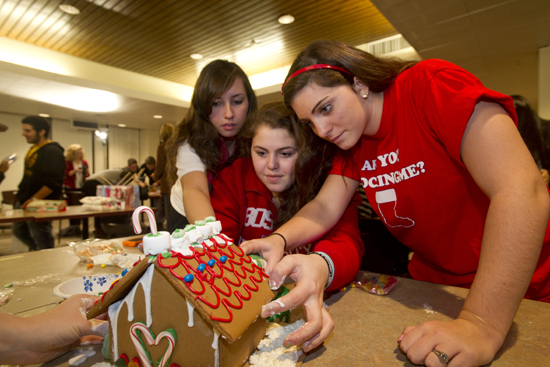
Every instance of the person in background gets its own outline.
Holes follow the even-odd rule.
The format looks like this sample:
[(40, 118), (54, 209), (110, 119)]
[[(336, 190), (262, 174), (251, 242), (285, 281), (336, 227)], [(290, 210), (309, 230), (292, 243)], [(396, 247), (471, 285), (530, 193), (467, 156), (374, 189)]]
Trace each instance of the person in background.
[[(251, 239), (278, 235), (276, 229), (294, 215), (306, 203), (315, 197), (327, 175), (353, 175), (349, 165), (347, 170), (341, 155), (333, 160), (334, 150), (329, 144), (316, 137), (306, 133), (291, 111), (286, 108), (282, 102), (271, 102), (263, 106), (252, 118), (250, 122), (242, 131), (242, 137), (247, 143), (243, 150), (245, 158), (236, 159), (230, 166), (223, 169), (214, 181), (210, 197), (217, 219), (221, 222), (224, 234), (235, 239), (236, 243)], [(336, 290), (353, 280), (359, 269), (364, 250), (358, 227), (357, 207), (362, 201), (357, 193), (340, 220), (326, 235), (310, 244), (295, 249), (279, 263), (278, 267), (284, 266), (298, 269), (289, 276), (297, 283), (295, 288), (286, 296), (276, 301), (286, 304), (291, 298), (293, 305), (303, 304), (308, 324), (323, 320), (322, 332), (303, 348), (307, 351), (315, 348), (328, 336), (334, 325), (328, 313), (324, 310), (322, 297), (302, 297), (313, 293), (304, 290), (314, 289), (319, 293)], [(271, 317), (269, 304), (262, 316)], [(316, 317), (315, 313), (320, 311), (324, 317)], [(327, 263), (333, 264), (331, 270), (327, 269)], [(268, 267), (268, 275), (274, 270)], [(277, 289), (279, 284), (271, 285)]]
[[(48, 137), (50, 129), (49, 123), (45, 118), (38, 116), (27, 116), (22, 121), (23, 135), (31, 146), (25, 158), (23, 177), (19, 185), (14, 209), (25, 209), (33, 200), (42, 199), (61, 200), (65, 168), (65, 160), (63, 154), (64, 149), (56, 142), (51, 141)], [(13, 234), (28, 247), (30, 251), (45, 249), (54, 247), (54, 240), (51, 221), (40, 222), (30, 221), (28, 222), (17, 222), (13, 224)]]
[(550, 176), (548, 170), (550, 167), (550, 142), (545, 137), (543, 123), (547, 123), (537, 115), (525, 97), (520, 95), (511, 95), (518, 119), (518, 130), (537, 165), (547, 186), (549, 185)]
[[(71, 144), (65, 152), (65, 173), (64, 188), (65, 194), (71, 192), (80, 191), (84, 185), (86, 178), (90, 175), (88, 163), (84, 158), (84, 153), (81, 144)], [(61, 234), (63, 237), (70, 236), (78, 236), (81, 234), (80, 227), (80, 219), (71, 219), (69, 227), (62, 229)], [(76, 205), (70, 201), (68, 197), (68, 205)]]
[[(339, 42), (319, 41), (311, 43), (295, 60), (283, 85), (285, 104), (294, 110), (301, 122), (311, 127), (311, 132), (353, 154), (360, 181), (327, 178), (320, 193), (277, 231), (286, 238), (288, 248), (293, 248), (320, 236), (335, 224), (360, 183), (374, 209), (394, 236), (414, 252), (407, 270), (414, 279), (457, 286), (471, 287), (458, 318), (448, 322), (432, 321), (406, 327), (397, 339), (400, 348), (414, 364), (476, 366), (490, 363), (503, 344), (523, 296), (550, 303), (550, 235), (547, 231), (550, 207), (550, 196), (535, 163), (516, 128), (516, 115), (511, 98), (486, 88), (476, 77), (452, 63), (435, 59), (413, 62), (377, 57)], [(246, 242), (248, 252), (269, 251), (269, 261), (277, 262), (282, 258), (284, 242), (275, 235), (267, 238)], [(302, 343), (320, 330), (312, 328), (299, 338), (292, 339), (291, 344)], [(278, 281), (281, 275), (274, 271), (269, 281)], [(273, 311), (279, 312), (286, 308), (278, 306)]]
[(79, 346), (102, 345), (104, 337), (108, 334), (108, 324), (103, 315), (95, 319), (87, 320), (86, 313), (94, 304), (99, 297), (86, 295), (74, 295), (52, 309), (43, 313), (29, 317), (22, 317), (4, 313), (0, 313), (0, 363), (8, 365), (29, 365), (47, 362), (56, 358)]
[[(9, 163), (7, 159), (4, 159), (0, 164), (0, 183), (4, 180), (5, 176), (5, 172), (9, 169)], [(2, 132), (6, 131), (8, 127), (5, 125), (0, 123), (0, 132)]]
[(127, 174), (129, 173), (134, 173), (132, 174), (138, 173), (138, 163), (136, 159), (134, 158), (129, 158), (127, 162), (127, 166), (123, 168), (120, 174), (120, 179), (127, 178), (131, 177)]
[(156, 161), (154, 157), (152, 156), (148, 156), (145, 160), (145, 162), (139, 167), (139, 171), (143, 171), (142, 175), (138, 178), (142, 181), (146, 184), (146, 185), (151, 186), (153, 185), (154, 181), (153, 177), (152, 177), (156, 167)]
[(66, 190), (76, 190), (82, 188), (87, 177), (90, 176), (89, 167), (87, 162), (84, 158), (84, 153), (81, 144), (71, 144), (65, 152), (65, 175), (64, 186)]
[(247, 76), (239, 66), (226, 60), (214, 60), (203, 68), (196, 83), (189, 111), (166, 144), (170, 181), (172, 185), (171, 202), (173, 209), (168, 220), (168, 230), (171, 232), (188, 224), (214, 215), (209, 196), (210, 186), (212, 181), (237, 150), (239, 133), (245, 124), (249, 116), (257, 107), (256, 97)]
[(160, 187), (161, 199), (160, 197), (159, 217), (163, 219), (162, 222), (164, 225), (165, 219), (169, 218), (172, 208), (170, 201), (170, 193), (171, 187), (167, 175), (166, 163), (167, 163), (165, 147), (166, 147), (166, 143), (173, 133), (175, 129), (172, 124), (162, 124), (160, 131), (160, 143), (157, 150), (156, 166), (152, 176), (154, 181), (153, 185)]

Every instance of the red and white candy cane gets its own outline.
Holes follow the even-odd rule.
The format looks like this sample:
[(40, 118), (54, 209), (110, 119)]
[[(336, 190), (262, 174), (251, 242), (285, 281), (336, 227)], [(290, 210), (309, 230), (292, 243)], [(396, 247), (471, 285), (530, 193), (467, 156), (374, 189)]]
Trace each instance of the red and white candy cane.
[(147, 215), (149, 220), (151, 233), (156, 236), (157, 232), (157, 228), (154, 213), (149, 207), (145, 206), (140, 206), (134, 210), (132, 217), (133, 227), (136, 234), (140, 234), (142, 231), (139, 218), (139, 214), (144, 211)]
[(176, 340), (174, 335), (168, 331), (164, 331), (160, 333), (154, 338), (150, 329), (145, 324), (138, 322), (131, 326), (130, 331), (131, 338), (141, 360), (146, 367), (152, 367), (152, 362), (147, 355), (147, 350), (145, 350), (137, 333), (138, 329), (142, 334), (149, 345), (158, 345), (162, 338), (167, 338), (169, 342), (168, 346), (163, 356), (158, 365), (158, 367), (167, 367), (175, 346)]

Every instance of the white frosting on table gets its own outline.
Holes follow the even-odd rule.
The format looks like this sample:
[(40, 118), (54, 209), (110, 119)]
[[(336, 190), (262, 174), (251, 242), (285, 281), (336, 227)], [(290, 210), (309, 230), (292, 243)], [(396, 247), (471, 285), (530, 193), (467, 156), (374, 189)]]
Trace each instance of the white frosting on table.
[(249, 357), (249, 362), (250, 366), (261, 367), (294, 367), (300, 356), (303, 352), (300, 346), (293, 346), (289, 348), (285, 348), (283, 345), (283, 341), (286, 336), (300, 328), (305, 322), (302, 318), (294, 323), (283, 326), (270, 328), (266, 331), (267, 337), (260, 341), (258, 346), (258, 350)]

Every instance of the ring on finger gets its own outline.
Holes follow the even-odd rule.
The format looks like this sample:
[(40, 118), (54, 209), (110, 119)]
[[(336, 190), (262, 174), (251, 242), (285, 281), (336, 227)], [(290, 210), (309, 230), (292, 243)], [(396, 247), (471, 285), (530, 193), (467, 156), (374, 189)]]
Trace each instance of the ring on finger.
[(448, 355), (435, 349), (433, 349), (433, 353), (440, 359), (440, 361), (446, 364), (448, 363), (449, 359)]

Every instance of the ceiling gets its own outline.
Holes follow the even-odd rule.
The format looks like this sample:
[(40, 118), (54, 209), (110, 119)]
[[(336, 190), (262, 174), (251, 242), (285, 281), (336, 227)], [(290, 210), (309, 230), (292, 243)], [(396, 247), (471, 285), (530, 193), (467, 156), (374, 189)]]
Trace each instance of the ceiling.
[[(423, 58), (442, 58), (456, 63), (474, 73), (489, 87), (508, 94), (523, 94), (536, 106), (538, 102), (538, 49), (550, 44), (550, 0), (330, 0), (277, 1), (273, 0), (158, 0), (0, 0), (0, 37), (90, 61), (106, 67), (115, 68), (171, 83), (193, 86), (202, 67), (211, 60), (221, 58), (237, 62), (249, 76), (290, 65), (297, 54), (311, 41), (319, 39), (336, 39), (352, 45), (359, 45), (401, 33)], [(24, 97), (32, 94), (32, 88), (44, 88), (44, 82), (27, 68), (12, 69), (10, 63), (0, 62), (0, 112), (21, 114), (50, 113), (54, 118), (77, 119), (108, 124), (123, 123), (130, 127), (156, 130), (162, 122), (178, 122), (184, 115), (188, 104), (154, 98), (150, 99), (119, 91), (122, 107), (116, 112), (88, 113), (36, 102)], [(82, 11), (77, 16), (64, 13), (57, 7), (62, 3), (73, 5)], [(260, 103), (281, 97), (272, 91), (259, 91)], [(278, 24), (277, 18), (291, 13), (297, 21), (288, 25)], [(30, 90), (22, 94), (12, 92), (23, 84)], [(194, 53), (204, 54), (203, 60), (193, 60), (189, 56)], [(154, 113), (164, 115), (163, 120), (153, 120)], [(71, 83), (66, 77), (60, 83)]]

